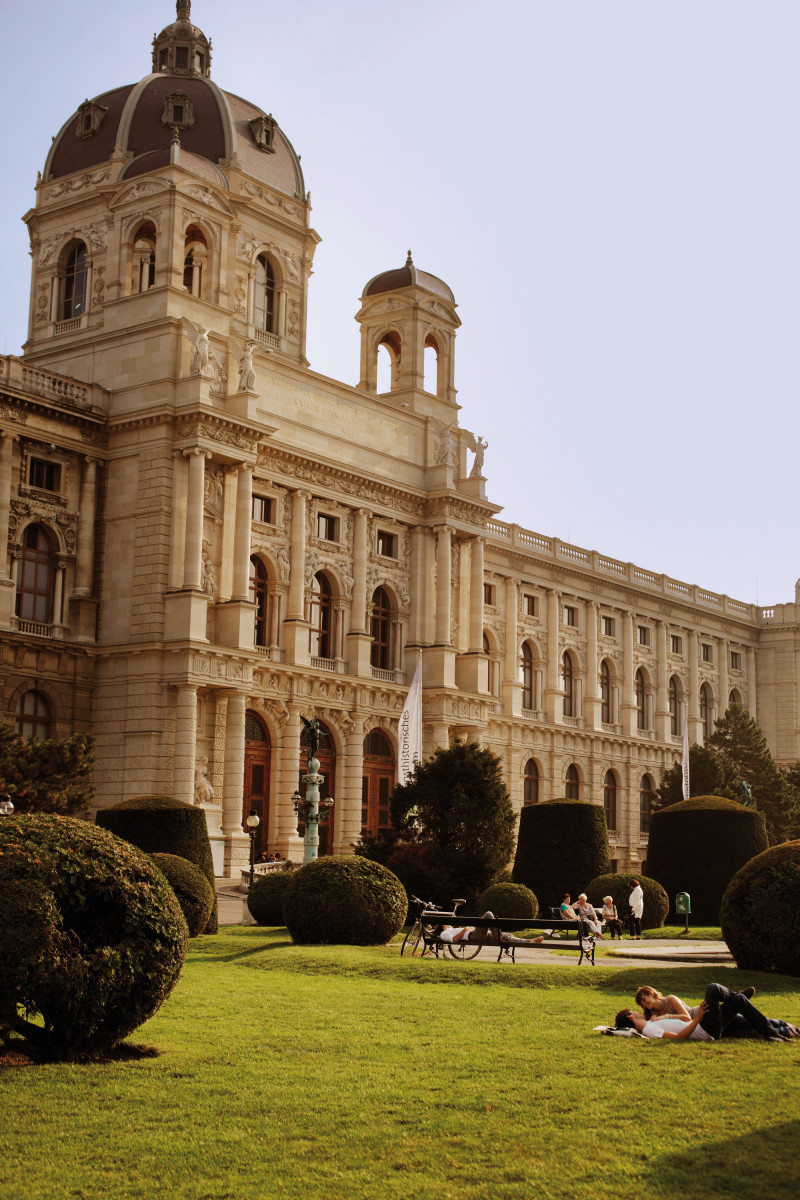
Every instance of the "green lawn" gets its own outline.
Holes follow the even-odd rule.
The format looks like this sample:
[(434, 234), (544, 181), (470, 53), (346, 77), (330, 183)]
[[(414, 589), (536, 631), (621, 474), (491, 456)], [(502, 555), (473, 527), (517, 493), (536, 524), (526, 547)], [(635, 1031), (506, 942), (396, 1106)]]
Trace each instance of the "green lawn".
[[(797, 1103), (800, 1045), (748, 1041), (677, 1045), (601, 1037), (591, 1027), (611, 1019), (644, 981), (696, 1000), (709, 978), (708, 968), (678, 967), (647, 975), (639, 969), (401, 959), (396, 948), (292, 947), (284, 932), (247, 926), (196, 941), (174, 997), (135, 1037), (159, 1047), (159, 1057), (104, 1065), (0, 1068), (0, 1197), (4, 1200), (59, 1200), (107, 1197), (117, 1200), (236, 1200), (274, 1196), (287, 1200), (496, 1200), (724, 1200), (794, 1200), (799, 1188)], [(800, 1022), (798, 981), (717, 968), (725, 981), (756, 985), (763, 1011)]]

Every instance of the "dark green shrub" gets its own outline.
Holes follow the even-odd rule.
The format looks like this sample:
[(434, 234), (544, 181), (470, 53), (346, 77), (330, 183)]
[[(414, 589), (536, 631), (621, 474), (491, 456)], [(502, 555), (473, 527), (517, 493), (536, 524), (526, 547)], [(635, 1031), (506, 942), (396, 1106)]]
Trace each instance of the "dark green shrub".
[(720, 918), (723, 936), (740, 969), (774, 972), (800, 977), (800, 840), (793, 840), (760, 853), (742, 867), (731, 880), (723, 897)]
[(186, 859), (172, 854), (157, 853), (150, 856), (167, 879), (177, 898), (187, 923), (190, 937), (194, 937), (205, 931), (214, 901), (214, 893), (205, 876), (193, 863)]
[(409, 905), (413, 896), (442, 907), (449, 907), (455, 897), (467, 899), (463, 891), (459, 892), (457, 882), (448, 866), (442, 862), (435, 846), (431, 843), (402, 843), (394, 841), (381, 844), (379, 839), (362, 839), (362, 843), (356, 848), (356, 854), (381, 864), (399, 878), (404, 887)]
[(679, 891), (689, 892), (691, 900), (691, 920), (698, 924), (714, 925), (718, 923), (721, 900), (728, 884), (740, 867), (768, 847), (764, 816), (757, 810), (723, 797), (705, 796), (692, 798), (656, 811), (652, 816), (647, 860), (643, 868), (650, 877), (658, 880), (666, 890), (672, 906)]
[(302, 944), (339, 944), (370, 945), (385, 944), (402, 928), (407, 912), (406, 896), (402, 884), (388, 869), (361, 856), (328, 856), (310, 862), (293, 873), (284, 900), (283, 912), (285, 923), (294, 942)]
[(664, 889), (656, 880), (640, 874), (630, 873), (610, 873), (599, 876), (591, 881), (584, 889), (591, 904), (599, 911), (602, 906), (604, 897), (609, 894), (616, 905), (620, 919), (625, 923), (630, 911), (629, 899), (632, 879), (637, 879), (642, 887), (644, 902), (642, 921), (642, 929), (662, 928), (669, 912), (669, 897)]
[(218, 929), (217, 903), (213, 862), (205, 815), (202, 809), (168, 796), (146, 795), (130, 799), (98, 811), (95, 819), (97, 824), (148, 853), (168, 853), (187, 859), (198, 867), (206, 877), (214, 894), (212, 910), (204, 932), (216, 933)]
[(282, 870), (256, 877), (248, 892), (247, 899), (248, 908), (257, 924), (265, 926), (279, 926), (284, 924), (283, 911), (283, 904), (286, 892), (292, 878), (292, 871)]
[(147, 856), (129, 844), (82, 820), (49, 814), (8, 816), (0, 819), (0, 1043), (20, 1045), (14, 1035), (21, 1036), (37, 1058), (71, 1062), (106, 1053), (155, 1013), (174, 987), (187, 953), (188, 929), (174, 892)]
[(529, 918), (536, 919), (538, 912), (538, 902), (534, 893), (524, 885), (506, 882), (493, 884), (480, 895), (475, 906), (475, 916), (487, 910), (492, 911), (496, 916), (523, 919)]
[(565, 892), (569, 892), (573, 898), (586, 889), (586, 881), (608, 872), (610, 864), (605, 816), (602, 806), (564, 798), (527, 806), (521, 810), (519, 836), (513, 871), (513, 881), (526, 885), (535, 893), (540, 906), (559, 905)]

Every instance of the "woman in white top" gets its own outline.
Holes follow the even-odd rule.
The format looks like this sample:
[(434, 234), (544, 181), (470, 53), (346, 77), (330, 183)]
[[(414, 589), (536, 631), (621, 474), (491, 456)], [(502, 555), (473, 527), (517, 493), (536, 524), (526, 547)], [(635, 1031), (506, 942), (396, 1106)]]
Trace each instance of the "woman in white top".
[(641, 920), (643, 913), (643, 891), (637, 878), (631, 881), (631, 890), (629, 901), (631, 908), (631, 939), (641, 940)]

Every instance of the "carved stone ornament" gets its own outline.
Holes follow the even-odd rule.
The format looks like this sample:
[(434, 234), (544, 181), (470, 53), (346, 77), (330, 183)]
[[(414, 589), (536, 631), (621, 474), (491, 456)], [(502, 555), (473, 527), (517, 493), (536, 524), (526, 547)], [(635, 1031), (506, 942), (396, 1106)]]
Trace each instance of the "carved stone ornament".
[(290, 216), (299, 217), (303, 211), (296, 202), (283, 195), (268, 188), (257, 185), (248, 179), (240, 178), (239, 183), (240, 190), (253, 197), (259, 198), (271, 206), (280, 208)]
[(261, 239), (257, 233), (249, 231), (240, 231), (237, 241), (237, 256), (242, 259), (248, 262), (252, 262), (261, 243)]
[(26, 424), (29, 418), (29, 414), (24, 410), (6, 405), (0, 405), (0, 415), (5, 420), (16, 422), (20, 424)]
[(95, 187), (109, 179), (110, 171), (109, 167), (97, 171), (84, 173), (67, 179), (60, 179), (44, 186), (48, 200), (56, 199), (65, 194), (77, 192), (89, 186)]
[(49, 319), (50, 286), (48, 282), (42, 282), (37, 286), (36, 305), (36, 312), (35, 321), (37, 325), (46, 324)]

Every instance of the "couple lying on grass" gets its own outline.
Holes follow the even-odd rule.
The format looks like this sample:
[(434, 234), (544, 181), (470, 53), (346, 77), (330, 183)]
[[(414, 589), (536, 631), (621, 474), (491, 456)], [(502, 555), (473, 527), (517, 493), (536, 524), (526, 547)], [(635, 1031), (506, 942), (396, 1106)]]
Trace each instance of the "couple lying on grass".
[(800, 1036), (800, 1029), (786, 1021), (766, 1017), (750, 1002), (756, 988), (747, 988), (740, 992), (731, 991), (722, 984), (710, 983), (706, 988), (704, 1000), (698, 1007), (688, 1008), (680, 998), (673, 995), (664, 997), (660, 992), (649, 986), (640, 987), (634, 999), (643, 1012), (624, 1009), (617, 1014), (615, 1024), (616, 1030), (634, 1030), (644, 1037), (674, 1040), (717, 1040), (722, 1037), (761, 1037), (770, 1041), (788, 1041)]

